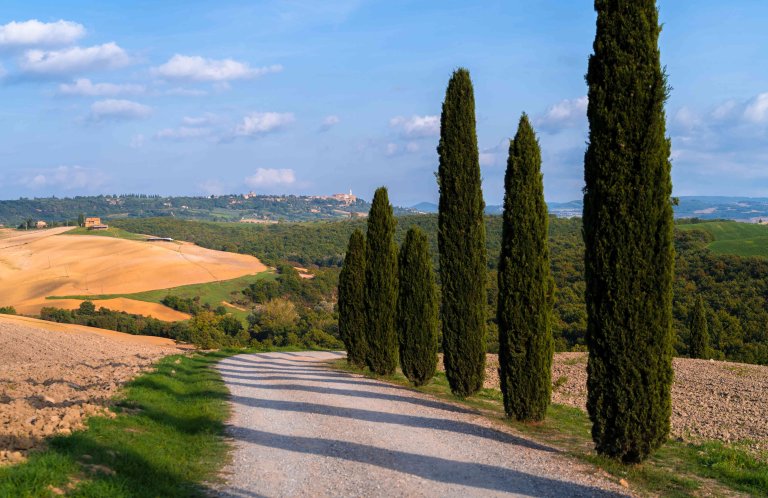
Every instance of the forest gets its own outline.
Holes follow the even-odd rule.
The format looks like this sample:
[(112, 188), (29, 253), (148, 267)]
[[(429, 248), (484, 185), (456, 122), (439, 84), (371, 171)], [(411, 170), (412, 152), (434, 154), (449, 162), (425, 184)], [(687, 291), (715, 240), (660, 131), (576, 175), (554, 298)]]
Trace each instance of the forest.
[[(713, 253), (706, 248), (712, 241), (711, 233), (686, 226), (686, 230), (675, 230), (675, 244), (677, 250), (673, 307), (676, 355), (687, 356), (689, 331), (688, 319), (697, 295), (701, 294), (706, 302), (713, 357), (748, 363), (768, 364), (768, 281), (764, 278), (768, 271), (768, 259)], [(213, 249), (252, 254), (274, 266), (284, 260), (323, 269), (327, 279), (337, 278), (349, 236), (356, 227), (365, 230), (365, 220), (337, 222), (291, 223), (262, 226), (187, 221), (170, 218), (121, 219), (113, 224), (129, 231), (185, 240)], [(584, 246), (581, 234), (581, 219), (563, 219), (551, 217), (549, 225), (552, 273), (556, 283), (556, 296), (553, 321), (553, 331), (557, 351), (585, 350), (586, 311), (584, 301)], [(501, 216), (487, 216), (488, 282), (489, 351), (495, 351), (496, 267), (501, 241)], [(437, 260), (437, 215), (412, 215), (398, 217), (396, 241), (400, 244), (410, 226), (419, 226), (428, 236), (435, 264)]]

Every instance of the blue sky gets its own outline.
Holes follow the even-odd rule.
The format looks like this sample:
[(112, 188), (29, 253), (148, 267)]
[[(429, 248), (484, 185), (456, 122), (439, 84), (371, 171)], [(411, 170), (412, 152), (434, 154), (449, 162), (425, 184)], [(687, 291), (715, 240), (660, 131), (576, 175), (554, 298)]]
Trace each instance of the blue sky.
[[(501, 203), (507, 144), (523, 111), (532, 116), (542, 147), (546, 199), (564, 201), (581, 198), (583, 155), (587, 133), (584, 75), (594, 33), (595, 14), (590, 0), (479, 1), (365, 0), (199, 1), (177, 0), (120, 2), (8, 0), (0, 8), (0, 198), (109, 193), (210, 194), (246, 192), (320, 194), (351, 190), (368, 199), (378, 185), (388, 185), (392, 201), (403, 206), (437, 199), (436, 152), (440, 108), (448, 78), (455, 67), (469, 67), (474, 81), (484, 189), (488, 205)], [(662, 56), (673, 90), (666, 110), (673, 147), (673, 179), (675, 195), (733, 195), (768, 196), (768, 65), (766, 61), (768, 4), (762, 0), (680, 2), (660, 1)]]

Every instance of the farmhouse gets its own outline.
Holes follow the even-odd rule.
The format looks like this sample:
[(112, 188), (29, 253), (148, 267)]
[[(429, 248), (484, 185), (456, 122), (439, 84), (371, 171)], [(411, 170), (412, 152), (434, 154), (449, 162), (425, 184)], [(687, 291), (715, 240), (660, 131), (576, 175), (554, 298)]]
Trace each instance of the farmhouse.
[(47, 228), (48, 225), (47, 222), (40, 220), (41, 221), (37, 221), (35, 225), (37, 229)]
[(101, 219), (98, 217), (87, 217), (89, 218), (85, 218), (84, 227), (89, 228), (97, 225), (101, 225)]

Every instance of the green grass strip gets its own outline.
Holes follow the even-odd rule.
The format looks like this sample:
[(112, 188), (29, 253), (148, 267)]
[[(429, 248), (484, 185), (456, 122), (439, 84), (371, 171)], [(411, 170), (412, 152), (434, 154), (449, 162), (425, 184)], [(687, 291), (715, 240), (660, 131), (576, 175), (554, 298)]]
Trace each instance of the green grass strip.
[(116, 418), (92, 417), (86, 430), (51, 439), (47, 450), (31, 454), (28, 461), (20, 465), (0, 468), (0, 497), (38, 497), (55, 496), (53, 488), (66, 492), (67, 496), (90, 497), (188, 497), (205, 496), (203, 482), (216, 479), (218, 471), (227, 460), (227, 446), (223, 438), (225, 421), (228, 415), (227, 390), (219, 374), (212, 366), (228, 353), (214, 353), (202, 355), (166, 357), (156, 365), (156, 371), (142, 375), (126, 385), (114, 409), (118, 414)]
[(479, 410), (483, 415), (503, 422), (541, 443), (550, 445), (561, 450), (571, 456), (594, 465), (617, 480), (625, 479), (633, 491), (656, 496), (675, 497), (706, 496), (723, 496), (738, 491), (754, 496), (768, 496), (768, 454), (764, 454), (760, 459), (739, 448), (737, 444), (729, 445), (716, 441), (709, 441), (695, 444), (671, 440), (641, 465), (628, 465), (596, 454), (590, 433), (591, 423), (585, 413), (579, 409), (557, 404), (550, 405), (544, 422), (530, 424), (520, 423), (504, 417), (502, 395), (498, 389), (484, 389), (469, 398), (459, 398), (452, 394), (444, 373), (438, 372), (430, 383), (415, 389), (400, 372), (388, 377), (374, 376), (370, 371), (352, 367), (344, 359), (333, 362), (335, 368), (356, 373), (403, 386), (447, 400), (460, 403)]
[(84, 235), (108, 237), (128, 240), (141, 241), (145, 241), (148, 237), (144, 235), (132, 233), (119, 228), (111, 227), (107, 229), (99, 230), (92, 230), (82, 227), (78, 227), (58, 235)]

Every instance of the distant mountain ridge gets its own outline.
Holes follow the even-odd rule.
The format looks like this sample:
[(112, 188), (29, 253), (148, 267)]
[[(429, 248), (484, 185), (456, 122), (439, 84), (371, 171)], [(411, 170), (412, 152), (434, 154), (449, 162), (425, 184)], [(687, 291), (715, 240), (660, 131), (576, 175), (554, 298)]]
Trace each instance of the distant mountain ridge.
[[(674, 207), (675, 218), (724, 219), (747, 222), (756, 222), (761, 219), (768, 220), (768, 198), (758, 198), (727, 196), (680, 196), (679, 205)], [(548, 207), (551, 214), (562, 218), (581, 217), (583, 209), (583, 203), (580, 199), (566, 202), (549, 202)], [(435, 213), (439, 210), (436, 203), (423, 202), (410, 207), (416, 211), (426, 213)], [(485, 207), (487, 214), (495, 215), (503, 213), (503, 205), (489, 205)]]

